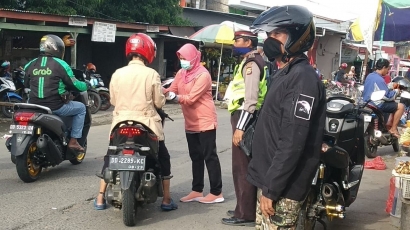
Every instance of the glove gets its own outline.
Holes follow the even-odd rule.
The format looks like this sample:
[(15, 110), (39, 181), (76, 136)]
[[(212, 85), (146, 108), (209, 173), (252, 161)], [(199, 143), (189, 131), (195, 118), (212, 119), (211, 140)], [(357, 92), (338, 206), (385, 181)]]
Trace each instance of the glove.
[(29, 89), (31, 88), (25, 88), (24, 91), (26, 94), (29, 94), (31, 90)]
[(177, 95), (173, 92), (168, 92), (166, 97), (167, 98), (165, 99), (170, 101), (176, 99)]

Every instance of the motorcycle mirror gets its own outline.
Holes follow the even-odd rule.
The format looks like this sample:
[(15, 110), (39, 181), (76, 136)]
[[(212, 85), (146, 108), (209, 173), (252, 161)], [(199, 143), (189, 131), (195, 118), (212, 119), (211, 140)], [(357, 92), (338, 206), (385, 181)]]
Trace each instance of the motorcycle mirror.
[(377, 101), (380, 100), (385, 96), (386, 92), (385, 90), (378, 90), (380, 91), (376, 91), (371, 94), (371, 98), (369, 98), (373, 101)]

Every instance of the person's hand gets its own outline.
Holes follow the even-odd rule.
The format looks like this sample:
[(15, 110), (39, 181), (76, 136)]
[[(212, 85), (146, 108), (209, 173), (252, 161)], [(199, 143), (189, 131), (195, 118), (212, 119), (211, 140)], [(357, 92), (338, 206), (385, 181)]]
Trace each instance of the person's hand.
[(233, 137), (232, 141), (235, 146), (239, 146), (239, 142), (242, 140), (244, 133), (244, 131), (237, 129), (236, 129), (233, 135)]
[(24, 91), (26, 94), (29, 94), (31, 90), (29, 89), (31, 88), (25, 88)]
[(271, 216), (275, 214), (275, 211), (273, 207), (274, 205), (274, 201), (262, 195), (260, 199), (260, 209), (263, 215), (267, 218), (269, 218), (269, 216)]
[(170, 92), (166, 93), (165, 97), (166, 95), (166, 100), (174, 100), (176, 98), (176, 94), (173, 92)]
[(393, 89), (398, 89), (399, 88), (399, 84), (397, 83), (393, 83)]

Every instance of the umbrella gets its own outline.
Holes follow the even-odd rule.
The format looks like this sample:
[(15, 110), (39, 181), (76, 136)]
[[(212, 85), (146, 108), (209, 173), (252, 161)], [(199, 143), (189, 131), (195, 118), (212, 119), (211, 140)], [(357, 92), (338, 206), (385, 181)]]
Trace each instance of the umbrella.
[[(234, 33), (237, 29), (244, 30), (249, 30), (248, 26), (228, 21), (226, 21), (220, 24), (215, 24), (207, 26), (198, 31), (189, 37), (189, 39), (200, 40), (206, 43), (216, 43), (221, 44), (221, 53), (219, 61), (218, 74), (217, 78), (216, 99), (217, 100), (220, 73), (221, 67), (222, 53), (224, 45), (232, 45), (234, 42)], [(263, 40), (264, 38), (260, 36), (259, 40)]]
[(226, 25), (216, 24), (212, 25), (210, 25), (198, 31), (189, 37), (191, 39), (200, 40), (206, 43), (217, 43), (221, 44), (221, 55), (220, 55), (218, 71), (217, 82), (216, 93), (215, 100), (217, 100), (220, 73), (222, 56), (223, 46), (226, 45), (232, 45), (234, 42), (233, 37), (234, 39), (234, 30), (230, 27)]

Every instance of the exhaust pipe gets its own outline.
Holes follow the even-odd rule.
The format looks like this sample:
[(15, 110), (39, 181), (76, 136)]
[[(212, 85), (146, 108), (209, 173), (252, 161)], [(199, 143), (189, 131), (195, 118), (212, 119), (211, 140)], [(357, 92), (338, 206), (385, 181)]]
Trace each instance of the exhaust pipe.
[(63, 159), (61, 150), (59, 149), (53, 141), (47, 134), (44, 134), (38, 138), (37, 141), (37, 147), (45, 156), (48, 162), (53, 166), (55, 166), (61, 163), (64, 159)]
[(374, 133), (375, 138), (383, 145), (387, 145), (389, 144), (388, 140), (389, 139), (387, 138), (391, 136), (391, 134), (387, 133), (388, 134), (384, 134), (379, 130), (375, 130)]
[(334, 185), (326, 183), (324, 185), (323, 183), (322, 194), (326, 203), (325, 207), (327, 216), (331, 219), (335, 217), (343, 219), (345, 218), (345, 207), (339, 204), (338, 203), (338, 192)]
[(156, 186), (156, 177), (153, 173), (149, 172), (145, 172), (142, 177), (141, 182), (141, 186), (145, 187), (143, 188), (145, 189), (149, 189), (153, 187), (155, 184)]

